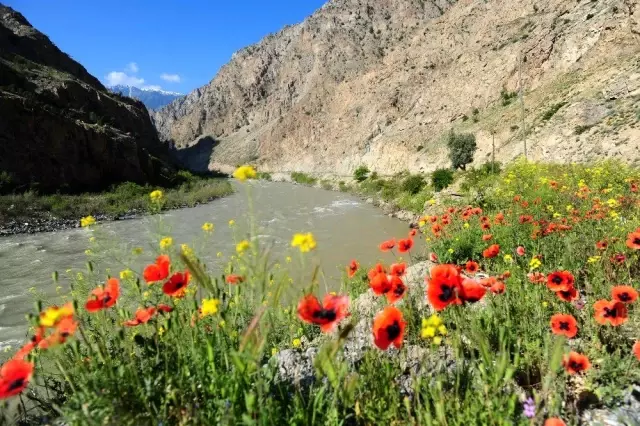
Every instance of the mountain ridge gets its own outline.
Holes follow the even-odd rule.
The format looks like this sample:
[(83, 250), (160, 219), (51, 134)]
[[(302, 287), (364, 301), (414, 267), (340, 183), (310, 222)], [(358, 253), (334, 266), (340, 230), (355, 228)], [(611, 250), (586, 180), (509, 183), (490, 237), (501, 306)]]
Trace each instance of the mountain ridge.
[(160, 108), (168, 104), (177, 98), (184, 96), (184, 95), (180, 93), (151, 88), (139, 88), (134, 86), (124, 85), (117, 85), (108, 87), (109, 90), (131, 98), (140, 100), (148, 109), (153, 110)]
[[(265, 37), (261, 42), (238, 51), (209, 83), (152, 114), (161, 137), (180, 147), (191, 147), (204, 137), (218, 141), (209, 164), (216, 169), (230, 168), (239, 163), (253, 162), (267, 170), (349, 173), (361, 163), (381, 172), (428, 171), (448, 163), (443, 138), (450, 129), (476, 133), (479, 147), (475, 162), (484, 162), (490, 156), (492, 135), (496, 138), (498, 160), (507, 161), (522, 154), (519, 107), (507, 94), (518, 90), (519, 56), (523, 57), (527, 138), (530, 158), (570, 162), (609, 157), (638, 161), (639, 138), (635, 106), (640, 85), (635, 59), (640, 51), (640, 10), (631, 1), (609, 0), (598, 2), (559, 0), (530, 1), (494, 0), (488, 2), (400, 0), (332, 0), (302, 22)], [(546, 119), (549, 109), (563, 103)]]

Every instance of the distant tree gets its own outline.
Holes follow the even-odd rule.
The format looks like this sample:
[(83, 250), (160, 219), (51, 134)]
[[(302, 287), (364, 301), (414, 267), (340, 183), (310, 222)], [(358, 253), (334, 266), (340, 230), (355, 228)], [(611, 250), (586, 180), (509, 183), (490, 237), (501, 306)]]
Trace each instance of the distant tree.
[(366, 180), (369, 175), (370, 171), (367, 166), (363, 165), (360, 165), (354, 172), (354, 179), (358, 182), (362, 182)]
[(477, 148), (475, 135), (463, 133), (464, 134), (457, 134), (452, 130), (449, 134), (447, 140), (447, 145), (449, 150), (449, 154), (453, 169), (458, 169), (466, 170), (466, 165), (472, 163), (474, 155)]
[(454, 172), (450, 169), (441, 168), (435, 170), (432, 174), (431, 179), (432, 177), (432, 185), (435, 191), (438, 192), (447, 187), (454, 181)]

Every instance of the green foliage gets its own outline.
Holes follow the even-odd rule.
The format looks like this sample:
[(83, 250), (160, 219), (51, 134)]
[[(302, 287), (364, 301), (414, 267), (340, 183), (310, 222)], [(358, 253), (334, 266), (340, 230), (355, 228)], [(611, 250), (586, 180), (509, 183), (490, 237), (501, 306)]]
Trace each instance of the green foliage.
[(370, 171), (368, 167), (364, 165), (360, 165), (354, 172), (354, 178), (357, 182), (361, 182), (367, 179), (369, 175)]
[(291, 179), (295, 182), (301, 184), (313, 186), (317, 181), (317, 179), (313, 177), (302, 172), (292, 172), (291, 175)]
[(509, 105), (514, 99), (518, 97), (518, 93), (516, 92), (510, 92), (503, 88), (500, 94), (501, 100), (502, 105), (505, 106)]
[(556, 104), (555, 104), (548, 109), (542, 116), (542, 120), (547, 121), (551, 119), (557, 112), (558, 110), (567, 104), (567, 102), (561, 102)]
[(594, 125), (577, 125), (574, 129), (574, 133), (577, 135), (579, 135), (589, 130)]
[(421, 191), (416, 194), (412, 194), (408, 192), (402, 192), (394, 199), (394, 203), (399, 209), (410, 211), (417, 214), (421, 214), (424, 210), (425, 202), (433, 197), (433, 193), (427, 188), (423, 188)]
[(267, 172), (257, 172), (257, 179), (269, 181), (272, 181), (272, 177), (271, 173)]
[(459, 168), (465, 170), (467, 165), (473, 161), (473, 157), (477, 148), (475, 135), (466, 133), (456, 134), (453, 130), (448, 134), (447, 141), (447, 146), (449, 150), (449, 156), (454, 170)]
[(440, 168), (433, 171), (431, 177), (432, 185), (435, 191), (438, 192), (447, 187), (454, 181), (454, 174), (452, 170), (447, 168)]
[(495, 181), (497, 175), (501, 174), (501, 163), (496, 161), (497, 162), (487, 162), (476, 168), (471, 169), (465, 172), (462, 178), (462, 182), (460, 186), (463, 191), (467, 191), (490, 185)]
[(412, 195), (416, 194), (422, 190), (426, 184), (426, 182), (423, 176), (418, 174), (410, 175), (405, 178), (402, 182), (402, 190)]

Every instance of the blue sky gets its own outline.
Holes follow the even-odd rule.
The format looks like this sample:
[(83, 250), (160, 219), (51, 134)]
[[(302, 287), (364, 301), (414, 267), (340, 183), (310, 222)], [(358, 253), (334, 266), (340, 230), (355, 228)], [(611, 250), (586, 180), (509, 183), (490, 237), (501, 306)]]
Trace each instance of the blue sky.
[(159, 86), (164, 90), (186, 93), (209, 82), (221, 66), (229, 60), (233, 52), (258, 41), (267, 34), (277, 31), (285, 25), (300, 22), (321, 6), (326, 0), (139, 0), (2, 0), (2, 2), (23, 14), (33, 26), (50, 37), (56, 45), (86, 67), (88, 71), (106, 84), (113, 83), (132, 84), (141, 87)]

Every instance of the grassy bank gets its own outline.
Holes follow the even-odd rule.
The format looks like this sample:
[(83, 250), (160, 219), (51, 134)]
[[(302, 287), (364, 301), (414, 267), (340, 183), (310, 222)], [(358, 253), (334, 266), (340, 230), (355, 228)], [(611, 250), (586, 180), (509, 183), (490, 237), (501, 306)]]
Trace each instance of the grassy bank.
[(180, 172), (178, 183), (171, 188), (163, 188), (139, 185), (134, 183), (125, 183), (115, 186), (110, 191), (72, 195), (59, 194), (49, 195), (40, 195), (34, 192), (0, 196), (0, 225), (8, 223), (12, 221), (25, 222), (35, 219), (43, 219), (78, 220), (82, 217), (91, 216), (114, 218), (129, 214), (145, 214), (158, 208), (149, 198), (149, 192), (158, 189), (164, 192), (164, 200), (161, 208), (166, 210), (184, 207), (191, 207), (232, 193), (231, 185), (226, 179), (216, 178), (198, 177), (186, 172)]
[[(640, 384), (640, 326), (636, 291), (640, 285), (639, 171), (613, 162), (587, 166), (518, 163), (490, 179), (478, 179), (469, 189), (483, 196), (437, 207), (437, 212), (420, 220), (420, 232), (381, 243), (381, 263), (363, 266), (344, 258), (342, 286), (337, 293), (324, 295), (322, 268), (314, 258), (315, 240), (309, 229), (293, 236), (288, 252), (275, 259), (253, 225), (251, 235), (235, 235), (236, 248), (222, 269), (210, 270), (198, 261), (198, 253), (188, 246), (176, 246), (160, 231), (155, 253), (144, 254), (150, 260), (162, 254), (144, 270), (112, 269), (117, 264), (89, 262), (87, 269), (54, 276), (53, 285), (68, 281), (73, 291), (67, 299), (41, 301), (30, 319), (33, 337), (16, 355), (0, 380), (0, 394), (21, 418), (35, 422), (38, 414), (76, 424), (336, 424), (505, 425), (578, 424), (597, 407), (606, 411), (623, 404), (633, 385)], [(410, 286), (404, 267), (425, 254), (437, 264)], [(200, 250), (217, 251), (213, 226), (203, 226)], [(97, 228), (89, 248), (96, 254), (103, 238)], [(354, 344), (363, 349), (356, 360), (348, 358)], [(16, 396), (19, 392), (32, 405), (22, 405)]]

